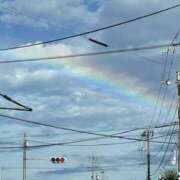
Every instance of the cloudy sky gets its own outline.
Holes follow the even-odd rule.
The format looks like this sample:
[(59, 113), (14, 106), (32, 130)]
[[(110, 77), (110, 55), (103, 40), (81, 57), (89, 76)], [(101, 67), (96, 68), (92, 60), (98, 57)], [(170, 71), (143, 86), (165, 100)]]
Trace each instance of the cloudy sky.
[[(33, 112), (18, 112), (1, 110), (1, 114), (9, 115), (48, 124), (81, 130), (102, 132), (110, 134), (133, 128), (151, 124), (156, 124), (176, 121), (175, 111), (176, 103), (176, 86), (162, 87), (158, 102), (157, 98), (161, 80), (174, 79), (179, 66), (179, 48), (171, 49), (166, 62), (167, 49), (163, 49), (101, 56), (60, 59), (38, 62), (28, 62), (13, 64), (0, 64), (0, 92), (24, 104), (33, 108)], [(29, 44), (50, 40), (102, 27), (120, 22), (175, 5), (179, 0), (150, 0), (72, 0), (0, 0), (0, 48), (4, 48)], [(91, 179), (90, 169), (92, 156), (96, 156), (98, 169), (104, 169), (106, 179), (113, 179), (144, 180), (146, 173), (144, 143), (130, 142), (126, 140), (110, 138), (64, 146), (56, 146), (29, 150), (27, 154), (28, 162), (28, 177), (34, 180), (47, 178), (63, 180)], [(180, 28), (179, 20), (180, 8), (176, 9), (122, 26), (59, 42), (19, 49), (0, 52), (0, 61), (10, 60), (45, 57), (84, 53), (151, 45), (170, 43)], [(27, 133), (28, 145), (35, 145), (47, 143), (64, 142), (94, 137), (93, 136), (44, 127), (25, 124), (1, 117), (0, 135), (0, 146), (22, 146), (23, 133)], [(3, 178), (8, 180), (22, 178), (22, 150), (8, 150), (2, 150), (0, 164)], [(176, 168), (170, 164), (176, 146), (170, 145), (167, 150), (167, 146), (152, 143), (151, 148), (152, 156), (152, 173), (157, 169), (164, 152), (167, 151), (164, 164), (173, 168)], [(66, 157), (65, 163), (61, 165), (51, 164), (50, 157), (62, 155)], [(89, 41), (89, 37), (108, 44), (108, 48), (100, 46)], [(0, 106), (7, 107), (17, 107), (1, 98)], [(155, 130), (155, 136), (161, 135), (173, 129)], [(140, 138), (142, 131), (125, 135), (129, 137)], [(170, 137), (165, 137), (157, 140), (168, 141)], [(157, 178), (159, 171), (153, 178)], [(100, 145), (113, 143), (107, 146)], [(179, 42), (180, 36), (175, 41)], [(171, 141), (176, 141), (174, 136)]]

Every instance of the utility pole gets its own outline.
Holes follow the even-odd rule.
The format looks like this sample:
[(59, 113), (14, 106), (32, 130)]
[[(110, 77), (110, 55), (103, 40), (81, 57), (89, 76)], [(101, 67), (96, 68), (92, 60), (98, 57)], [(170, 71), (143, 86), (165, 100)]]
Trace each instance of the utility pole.
[(23, 141), (23, 180), (26, 180), (26, 173), (27, 163), (26, 165), (27, 157), (26, 157), (27, 143), (26, 134), (24, 134)]
[(3, 167), (1, 167), (1, 180), (3, 180)]
[(147, 136), (146, 134), (147, 138), (147, 142), (146, 140), (147, 146), (147, 180), (150, 180), (150, 148), (149, 141), (149, 137), (150, 133), (149, 135), (149, 130), (147, 130)]
[(145, 138), (146, 142), (146, 146), (147, 160), (147, 173), (146, 180), (151, 180), (150, 169), (151, 162), (150, 161), (150, 141), (149, 143), (150, 137), (154, 136), (153, 135), (153, 131), (149, 129), (148, 129), (144, 131), (141, 136), (144, 138)]
[(97, 164), (97, 157), (96, 156), (92, 156), (91, 159), (91, 169), (90, 167), (91, 171), (91, 180), (105, 180), (104, 172), (105, 171), (100, 168), (99, 167)]
[(91, 180), (95, 180), (95, 172), (93, 171), (95, 171), (96, 157), (94, 156), (92, 156), (91, 169), (92, 173), (91, 176)]
[(108, 178), (105, 178), (104, 171), (101, 171), (101, 180), (104, 180)]
[[(178, 176), (178, 180), (180, 180), (180, 71), (177, 71), (176, 74), (176, 80), (175, 82), (177, 85), (178, 101), (178, 137), (177, 152), (177, 168)], [(161, 83), (165, 83), (166, 85), (170, 85), (173, 83), (169, 80), (165, 80), (167, 81), (161, 81)]]
[(177, 164), (178, 168), (177, 167), (178, 171), (178, 179), (180, 180), (180, 72), (176, 72), (176, 79), (178, 94), (178, 100), (179, 98), (178, 103), (178, 121), (179, 119), (178, 128), (178, 166)]
[(97, 172), (96, 172), (98, 168), (97, 163), (97, 157), (93, 156), (92, 155), (91, 162), (91, 174), (92, 172), (91, 176), (91, 180), (100, 180), (100, 177)]

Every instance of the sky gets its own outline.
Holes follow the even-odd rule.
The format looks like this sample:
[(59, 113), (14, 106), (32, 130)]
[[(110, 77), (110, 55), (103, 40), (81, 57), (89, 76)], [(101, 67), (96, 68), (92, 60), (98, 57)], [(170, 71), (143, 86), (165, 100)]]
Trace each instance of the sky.
[[(176, 121), (176, 106), (177, 100), (176, 85), (167, 86), (162, 85), (161, 93), (158, 100), (158, 91), (162, 80), (175, 80), (175, 73), (179, 68), (179, 54), (177, 49), (170, 48), (165, 69), (167, 48), (146, 51), (88, 57), (50, 60), (49, 61), (0, 64), (0, 92), (32, 108), (33, 112), (11, 111), (1, 110), (0, 114), (9, 115), (33, 121), (80, 130), (96, 131), (110, 134), (133, 128)], [(65, 0), (0, 0), (0, 48), (4, 48), (25, 45), (59, 38), (74, 34), (83, 32), (117, 23), (177, 4), (179, 0), (153, 0), (149, 1), (145, 0)], [(146, 158), (144, 148), (145, 144), (141, 142), (131, 142), (121, 139), (106, 138), (101, 140), (91, 141), (65, 146), (55, 146), (43, 148), (29, 149), (27, 153), (27, 178), (34, 180), (47, 178), (63, 180), (91, 179), (90, 169), (92, 156), (96, 156), (98, 169), (104, 169), (104, 178), (109, 179), (144, 180), (146, 175)], [(55, 56), (93, 52), (152, 45), (170, 43), (180, 27), (178, 23), (180, 12), (178, 8), (158, 15), (110, 29), (63, 41), (26, 48), (4, 51), (0, 51), (0, 61)], [(22, 123), (9, 119), (1, 117), (0, 136), (0, 146), (21, 146), (23, 142), (23, 133), (27, 135), (28, 145), (34, 145), (75, 140), (94, 137), (94, 136), (45, 127)], [(0, 157), (0, 166), (3, 179), (9, 180), (22, 178), (22, 149), (1, 150)], [(170, 163), (177, 147), (151, 143), (152, 161), (152, 174), (157, 169), (165, 151), (166, 157), (163, 163), (169, 168), (176, 168)], [(65, 164), (51, 164), (50, 157), (65, 156)], [(104, 42), (109, 47), (103, 47), (88, 41), (89, 37)], [(154, 131), (154, 136), (158, 136), (171, 131), (172, 129), (167, 128)], [(1, 97), (0, 106), (11, 107), (17, 107)], [(142, 131), (125, 135), (129, 137), (141, 138)], [(151, 179), (156, 179), (163, 170), (163, 166)], [(168, 141), (169, 137), (165, 137), (157, 140)], [(106, 147), (98, 144), (114, 143)], [(176, 37), (176, 42), (179, 42), (180, 36)], [(171, 141), (176, 141), (175, 135)]]

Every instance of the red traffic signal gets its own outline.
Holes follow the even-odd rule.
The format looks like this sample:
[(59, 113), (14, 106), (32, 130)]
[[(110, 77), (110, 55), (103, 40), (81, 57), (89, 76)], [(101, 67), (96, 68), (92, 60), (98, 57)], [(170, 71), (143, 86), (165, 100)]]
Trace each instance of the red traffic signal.
[(56, 164), (63, 163), (64, 163), (65, 160), (64, 157), (52, 157), (51, 160), (52, 163), (58, 163)]

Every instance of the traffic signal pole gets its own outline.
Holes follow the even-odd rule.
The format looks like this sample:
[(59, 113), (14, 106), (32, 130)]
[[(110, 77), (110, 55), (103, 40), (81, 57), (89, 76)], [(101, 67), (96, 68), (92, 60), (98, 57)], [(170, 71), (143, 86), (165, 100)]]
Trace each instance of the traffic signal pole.
[(26, 161), (27, 161), (26, 153), (27, 147), (27, 143), (26, 134), (24, 134), (23, 141), (23, 180), (26, 180), (26, 171), (27, 165)]

